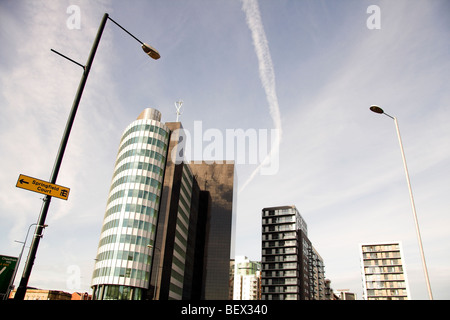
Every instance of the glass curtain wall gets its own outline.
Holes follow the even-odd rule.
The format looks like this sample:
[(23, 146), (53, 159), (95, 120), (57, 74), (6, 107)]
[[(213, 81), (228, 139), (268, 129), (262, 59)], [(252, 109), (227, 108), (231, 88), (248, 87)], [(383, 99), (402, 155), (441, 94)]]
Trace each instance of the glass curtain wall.
[(149, 284), (153, 247), (166, 159), (170, 132), (166, 125), (160, 122), (161, 114), (157, 110), (149, 108), (143, 111), (140, 116), (125, 129), (120, 142), (102, 227), (92, 280), (93, 294), (93, 299), (100, 300), (141, 300)]

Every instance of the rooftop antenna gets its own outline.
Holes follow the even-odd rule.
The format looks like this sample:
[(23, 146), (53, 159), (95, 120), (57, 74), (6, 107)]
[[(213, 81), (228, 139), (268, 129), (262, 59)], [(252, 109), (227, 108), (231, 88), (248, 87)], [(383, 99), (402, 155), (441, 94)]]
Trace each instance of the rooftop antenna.
[(179, 116), (182, 114), (181, 109), (183, 102), (182, 100), (178, 100), (180, 101), (175, 102), (176, 111), (177, 115), (176, 122), (179, 122)]

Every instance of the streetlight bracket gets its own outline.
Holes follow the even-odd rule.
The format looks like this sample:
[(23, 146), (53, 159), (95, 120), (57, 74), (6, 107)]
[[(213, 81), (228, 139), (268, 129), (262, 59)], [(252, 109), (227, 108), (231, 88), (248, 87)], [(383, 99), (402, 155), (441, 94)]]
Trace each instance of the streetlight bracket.
[(84, 71), (86, 69), (86, 66), (83, 65), (68, 57), (53, 49), (51, 49), (51, 51), (57, 54), (74, 63), (78, 65), (83, 68)]

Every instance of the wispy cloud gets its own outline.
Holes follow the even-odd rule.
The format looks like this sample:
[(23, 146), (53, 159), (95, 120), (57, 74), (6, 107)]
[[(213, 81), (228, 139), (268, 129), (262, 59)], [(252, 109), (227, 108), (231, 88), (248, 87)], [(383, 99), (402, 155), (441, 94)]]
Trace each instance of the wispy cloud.
[(262, 85), (265, 91), (271, 117), (274, 123), (277, 135), (270, 152), (266, 157), (251, 174), (250, 176), (240, 189), (241, 192), (253, 179), (260, 170), (271, 162), (276, 161), (274, 157), (278, 157), (280, 144), (282, 137), (282, 129), (280, 112), (276, 90), (275, 78), (275, 74), (268, 43), (262, 22), (257, 0), (243, 0), (242, 10), (245, 12), (247, 24), (251, 32), (253, 41), (254, 49), (257, 56), (259, 68), (259, 74)]
[[(49, 49), (55, 49), (79, 62), (84, 64), (96, 31), (98, 10), (88, 11), (86, 3), (82, 4), (82, 24), (80, 30), (71, 30), (66, 27), (66, 21), (69, 16), (66, 12), (67, 4), (47, 2), (44, 10), (39, 3), (30, 3), (25, 6), (19, 2), (12, 10), (21, 12), (22, 19), (6, 19), (1, 24), (2, 28), (15, 30), (14, 35), (19, 39), (27, 39), (25, 43), (7, 43), (10, 52), (15, 52), (14, 57), (5, 53), (11, 60), (8, 73), (2, 73), (0, 94), (2, 105), (0, 112), (2, 120), (0, 134), (0, 147), (9, 157), (2, 157), (2, 166), (12, 169), (0, 172), (0, 178), (13, 186), (20, 172), (40, 179), (48, 180), (67, 117), (82, 72), (81, 68), (52, 53)], [(57, 183), (70, 187), (72, 191), (70, 197), (72, 201), (78, 198), (81, 181), (80, 176), (89, 174), (82, 164), (85, 157), (96, 149), (92, 135), (95, 125), (102, 125), (102, 129), (108, 129), (108, 124), (104, 125), (99, 114), (105, 106), (105, 99), (93, 89), (100, 83), (105, 88), (109, 74), (103, 70), (108, 57), (99, 57), (95, 62), (88, 85), (82, 100)], [(16, 212), (14, 227), (9, 229), (11, 237), (24, 229), (26, 224), (34, 220), (40, 206), (33, 202), (23, 201), (24, 197), (31, 197), (39, 199), (39, 195), (14, 190), (0, 197), (5, 206)], [(71, 201), (61, 203), (54, 200), (52, 218), (56, 219), (67, 216), (77, 202)], [(102, 42), (102, 47), (108, 47), (111, 37), (110, 32), (105, 32)], [(95, 137), (103, 139), (104, 130)], [(21, 210), (13, 210), (20, 204)], [(95, 21), (90, 28), (90, 21)]]

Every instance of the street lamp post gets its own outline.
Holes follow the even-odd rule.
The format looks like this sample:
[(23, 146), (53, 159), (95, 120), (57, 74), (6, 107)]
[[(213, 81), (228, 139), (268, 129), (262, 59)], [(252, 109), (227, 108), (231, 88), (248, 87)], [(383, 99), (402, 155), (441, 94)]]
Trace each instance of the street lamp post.
[(406, 178), (408, 186), (411, 205), (415, 224), (416, 232), (418, 240), (421, 257), (427, 286), (429, 296), (430, 300), (433, 300), (432, 292), (428, 275), (427, 267), (420, 233), (418, 220), (412, 191), (409, 175), (407, 167), (406, 160), (404, 152), (398, 124), (396, 117), (393, 117), (383, 111), (383, 109), (375, 105), (371, 105), (370, 110), (379, 114), (383, 114), (394, 120), (395, 124), (402, 157)]
[[(61, 54), (53, 50), (54, 52), (83, 67), (84, 70), (73, 103), (66, 125), (54, 165), (50, 180), (50, 183), (55, 184), (57, 179), (57, 178), (71, 130), (80, 101), (100, 40), (105, 26), (108, 19), (113, 22), (130, 35), (141, 44), (145, 53), (155, 60), (160, 58), (159, 54), (155, 49), (141, 41), (109, 17), (109, 16), (106, 12), (102, 19), (95, 39), (88, 58), (86, 65), (84, 66)], [(29, 279), (34, 262), (42, 231), (50, 204), (51, 200), (50, 196), (46, 195), (43, 200), (44, 201), (37, 224), (36, 232), (31, 245), (20, 283), (14, 299), (23, 300), (25, 295)]]

